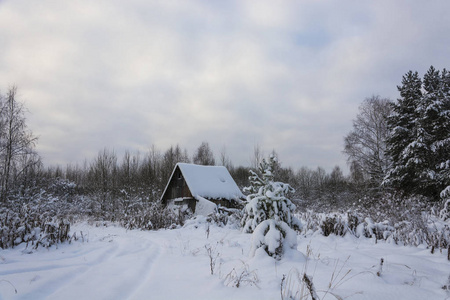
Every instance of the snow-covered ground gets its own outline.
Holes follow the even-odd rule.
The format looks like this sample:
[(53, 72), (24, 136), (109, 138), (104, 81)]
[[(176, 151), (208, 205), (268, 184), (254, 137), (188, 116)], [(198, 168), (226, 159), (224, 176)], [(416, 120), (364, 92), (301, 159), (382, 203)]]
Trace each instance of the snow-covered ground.
[[(343, 238), (332, 236), (298, 237), (298, 252), (291, 251), (280, 262), (258, 252), (255, 257), (250, 259), (251, 235), (242, 233), (238, 229), (209, 226), (201, 222), (192, 222), (182, 229), (153, 231), (126, 230), (112, 225), (96, 227), (85, 223), (72, 226), (72, 232), (83, 233), (84, 239), (50, 248), (31, 251), (23, 245), (0, 252), (0, 299), (252, 299), (281, 299), (282, 295), (301, 293), (305, 287), (299, 279), (305, 271), (310, 276), (320, 299), (450, 299), (450, 291), (443, 289), (443, 285), (449, 285), (450, 265), (445, 252), (432, 254), (425, 248), (406, 247), (347, 236)], [(381, 258), (384, 262), (380, 269)]]

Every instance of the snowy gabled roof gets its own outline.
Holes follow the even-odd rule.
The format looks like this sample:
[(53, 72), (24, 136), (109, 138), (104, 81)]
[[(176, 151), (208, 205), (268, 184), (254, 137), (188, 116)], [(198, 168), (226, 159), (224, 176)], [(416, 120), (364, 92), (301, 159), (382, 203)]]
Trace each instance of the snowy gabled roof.
[(212, 199), (228, 199), (230, 200), (240, 198), (244, 198), (244, 196), (235, 182), (226, 168), (222, 166), (207, 166), (183, 163), (178, 163), (174, 170), (175, 170), (178, 166), (190, 190), (193, 197), (202, 197)]

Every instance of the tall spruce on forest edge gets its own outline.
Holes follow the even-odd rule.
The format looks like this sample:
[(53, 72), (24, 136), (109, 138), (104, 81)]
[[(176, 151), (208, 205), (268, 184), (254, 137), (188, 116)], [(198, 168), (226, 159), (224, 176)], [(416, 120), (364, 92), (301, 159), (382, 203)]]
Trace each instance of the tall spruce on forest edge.
[(450, 161), (448, 153), (450, 153), (450, 94), (449, 89), (450, 77), (448, 72), (444, 69), (441, 73), (431, 66), (425, 75), (422, 82), (417, 72), (410, 71), (403, 76), (402, 85), (398, 87), (401, 96), (393, 106), (393, 112), (388, 119), (388, 127), (390, 134), (387, 140), (387, 153), (392, 157), (392, 165), (383, 183), (395, 188), (407, 194), (418, 194), (435, 199), (450, 197), (448, 192), (450, 184)]

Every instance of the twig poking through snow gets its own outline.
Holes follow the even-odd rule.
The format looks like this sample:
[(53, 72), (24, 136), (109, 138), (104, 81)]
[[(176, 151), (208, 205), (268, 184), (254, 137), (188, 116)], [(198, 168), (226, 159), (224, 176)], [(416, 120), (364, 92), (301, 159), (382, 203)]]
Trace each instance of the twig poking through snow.
[(443, 286), (442, 287), (443, 290), (450, 291), (450, 274), (448, 277), (447, 284)]
[(16, 295), (18, 293), (16, 288), (15, 287), (10, 281), (3, 279), (1, 279), (0, 282), (4, 282), (9, 283), (14, 289)]
[(209, 239), (210, 231), (210, 225), (211, 224), (207, 223), (206, 234), (207, 239)]
[(303, 281), (304, 281), (310, 293), (312, 300), (317, 300), (319, 299), (315, 290), (315, 288), (313, 284), (312, 280), (305, 272), (303, 276)]
[(379, 268), (376, 274), (380, 277), (382, 272), (383, 262), (384, 264), (384, 259), (382, 258), (381, 257), (380, 262)]
[(205, 248), (210, 261), (210, 268), (211, 276), (212, 274), (213, 276), (217, 258), (221, 255), (216, 250), (217, 245), (214, 247), (208, 244), (209, 245), (205, 245)]
[(255, 286), (258, 288), (259, 279), (256, 270), (250, 270), (248, 265), (246, 263), (242, 262), (242, 266), (241, 267), (237, 272), (235, 268), (234, 268), (227, 274), (224, 280), (225, 285), (238, 288), (245, 285)]
[(447, 259), (450, 261), (450, 246), (449, 244), (448, 249)]

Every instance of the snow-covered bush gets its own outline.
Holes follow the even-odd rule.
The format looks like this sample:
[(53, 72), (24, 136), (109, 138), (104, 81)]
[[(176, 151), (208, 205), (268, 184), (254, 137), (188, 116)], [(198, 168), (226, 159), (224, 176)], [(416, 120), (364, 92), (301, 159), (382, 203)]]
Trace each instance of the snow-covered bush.
[(320, 232), (323, 236), (328, 236), (332, 234), (339, 236), (343, 236), (348, 233), (352, 234), (356, 236), (361, 224), (363, 219), (361, 215), (354, 212), (340, 213), (317, 213), (311, 210), (307, 210), (307, 211), (300, 214), (299, 217), (302, 221), (303, 226), (302, 234), (308, 235), (316, 232)]
[(184, 221), (191, 215), (187, 210), (174, 210), (168, 207), (164, 208), (159, 202), (153, 203), (143, 203), (139, 201), (135, 201), (127, 210), (127, 213), (119, 217), (120, 224), (128, 229), (134, 229), (155, 230), (163, 228), (170, 228), (179, 225), (183, 225)]
[(450, 198), (445, 202), (444, 207), (440, 212), (440, 218), (444, 221), (450, 220)]
[(220, 227), (224, 227), (224, 226), (236, 228), (239, 228), (241, 219), (242, 217), (242, 210), (238, 209), (221, 207), (220, 206), (216, 209), (218, 210), (212, 214), (211, 213), (208, 217), (208, 219), (212, 220), (210, 222), (215, 224)]
[(267, 254), (277, 259), (281, 258), (286, 248), (296, 248), (297, 244), (295, 230), (301, 230), (301, 223), (294, 215), (295, 205), (285, 196), (294, 189), (288, 184), (274, 181), (272, 170), (276, 162), (276, 158), (272, 155), (267, 163), (265, 159), (261, 162), (259, 169), (261, 177), (252, 170), (250, 178), (251, 186), (244, 190), (251, 193), (247, 197), (247, 203), (244, 209), (244, 214), (241, 222), (244, 232), (253, 233), (251, 254), (254, 255), (258, 248), (264, 249)]
[(333, 233), (334, 234), (339, 236), (343, 236), (344, 235), (346, 231), (346, 227), (341, 216), (337, 214), (333, 214), (329, 215), (325, 215), (323, 219), (322, 217), (320, 224), (320, 227), (324, 236), (328, 236)]
[(396, 244), (413, 246), (426, 245), (433, 253), (436, 249), (442, 251), (448, 249), (450, 245), (450, 226), (435, 216), (431, 216), (423, 212), (420, 217), (411, 219), (407, 218), (394, 222), (387, 220), (377, 222), (370, 216), (364, 216), (360, 213), (353, 212), (343, 213), (334, 213), (326, 214), (307, 211), (299, 215), (304, 225), (302, 232), (303, 235), (321, 234), (327, 236), (331, 234), (342, 236), (349, 234), (359, 238), (371, 238), (376, 242), (380, 240)]
[(36, 249), (40, 246), (49, 247), (55, 244), (67, 241), (69, 238), (70, 223), (65, 220), (56, 218), (56, 217), (51, 218), (42, 213), (38, 210), (26, 205), (23, 205), (20, 210), (16, 212), (10, 209), (3, 209), (0, 213), (0, 248), (4, 249), (14, 247), (22, 243), (26, 243), (28, 247), (29, 245)]

